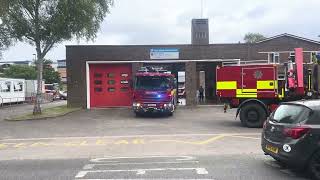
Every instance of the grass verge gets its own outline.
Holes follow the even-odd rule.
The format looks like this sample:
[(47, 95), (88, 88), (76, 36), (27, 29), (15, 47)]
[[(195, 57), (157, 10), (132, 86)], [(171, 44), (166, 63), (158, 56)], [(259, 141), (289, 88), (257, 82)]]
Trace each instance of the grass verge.
[(72, 108), (68, 107), (65, 105), (61, 106), (59, 106), (50, 108), (42, 109), (42, 114), (37, 115), (33, 115), (32, 112), (27, 114), (15, 116), (13, 117), (7, 118), (4, 120), (11, 121), (16, 121), (33, 120), (42, 119), (58, 117), (63, 116), (69, 113), (80, 110), (82, 108)]

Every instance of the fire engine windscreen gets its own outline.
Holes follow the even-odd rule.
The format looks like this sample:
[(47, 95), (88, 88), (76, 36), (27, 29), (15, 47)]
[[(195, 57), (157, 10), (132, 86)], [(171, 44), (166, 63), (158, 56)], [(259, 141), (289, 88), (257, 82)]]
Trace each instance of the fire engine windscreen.
[(169, 77), (155, 76), (138, 76), (136, 82), (135, 89), (142, 90), (166, 90), (171, 88), (170, 85), (170, 79)]

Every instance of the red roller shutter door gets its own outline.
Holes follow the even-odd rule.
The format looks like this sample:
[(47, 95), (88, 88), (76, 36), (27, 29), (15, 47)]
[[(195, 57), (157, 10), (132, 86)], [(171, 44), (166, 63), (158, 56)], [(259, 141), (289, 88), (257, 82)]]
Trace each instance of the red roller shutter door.
[(90, 103), (91, 107), (116, 107), (131, 106), (132, 102), (132, 71), (131, 64), (92, 64), (89, 66), (90, 72)]

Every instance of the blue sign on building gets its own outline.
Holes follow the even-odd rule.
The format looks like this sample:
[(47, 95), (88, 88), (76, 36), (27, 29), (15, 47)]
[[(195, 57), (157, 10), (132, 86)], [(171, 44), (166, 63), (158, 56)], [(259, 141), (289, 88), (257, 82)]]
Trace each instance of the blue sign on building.
[(150, 59), (179, 59), (179, 49), (177, 48), (154, 48), (150, 49)]

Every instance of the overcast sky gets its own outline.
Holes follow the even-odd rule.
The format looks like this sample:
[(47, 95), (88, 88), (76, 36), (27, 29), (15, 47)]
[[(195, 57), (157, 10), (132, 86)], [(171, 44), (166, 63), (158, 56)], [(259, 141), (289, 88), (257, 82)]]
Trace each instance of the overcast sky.
[[(201, 0), (114, 0), (115, 4), (111, 9), (111, 14), (107, 15), (95, 42), (75, 41), (65, 42), (56, 46), (46, 57), (53, 60), (61, 59), (65, 59), (65, 45), (90, 44), (104, 45), (149, 44), (189, 44), (191, 41), (190, 30), (192, 18), (201, 18)], [(320, 0), (204, 0), (204, 18), (209, 18), (210, 39), (210, 43), (235, 43), (243, 40), (243, 36), (248, 32), (258, 32), (268, 36), (272, 36), (284, 33), (288, 33), (316, 40), (320, 40), (318, 36), (320, 33), (319, 12)], [(23, 60), (32, 59), (35, 52), (34, 48), (26, 44), (19, 43), (4, 52), (3, 60)]]

